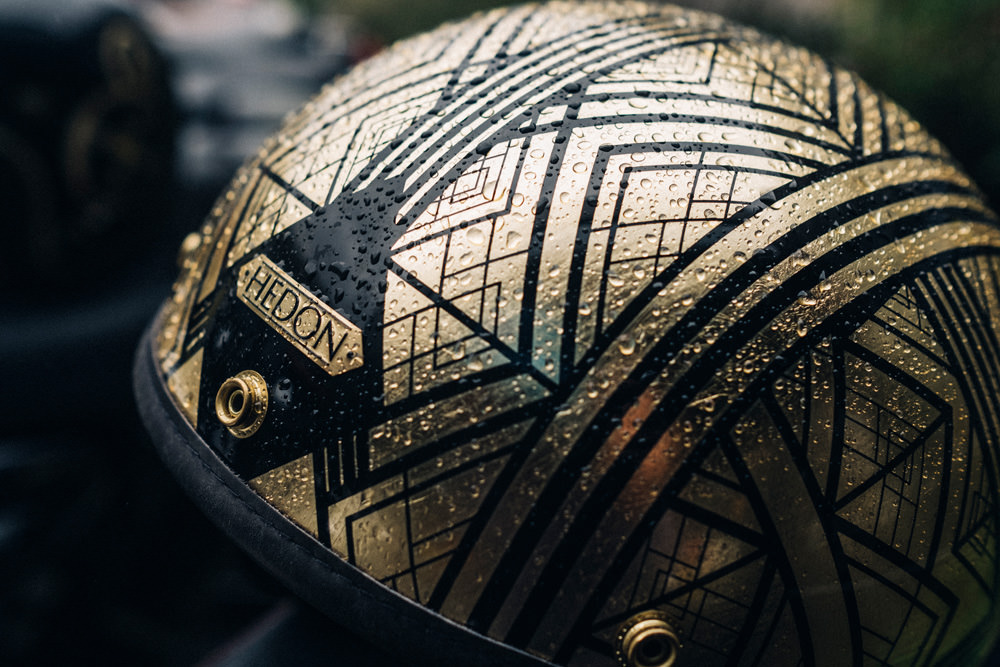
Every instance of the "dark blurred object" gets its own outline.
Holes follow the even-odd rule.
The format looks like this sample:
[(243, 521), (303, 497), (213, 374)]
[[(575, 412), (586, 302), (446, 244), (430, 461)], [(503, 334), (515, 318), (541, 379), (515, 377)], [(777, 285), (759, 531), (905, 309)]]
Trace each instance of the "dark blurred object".
[(331, 622), (329, 618), (295, 598), (289, 597), (281, 600), (228, 644), (221, 647), (200, 663), (200, 667), (271, 667), (277, 665), (293, 665), (300, 667), (408, 667), (396, 658), (391, 657)]
[(181, 493), (154, 455), (135, 416), (130, 380), (132, 355), (140, 335), (176, 274), (176, 252), (184, 233), (194, 229), (236, 167), (281, 120), (345, 64), (346, 35), (337, 25), (310, 23), (294, 12), (289, 30), (268, 11), (249, 10), (280, 2), (227, 3), (247, 10), (224, 16), (210, 10), (225, 3), (144, 2), (114, 3), (101, 0), (0, 0), (0, 190), (4, 239), (0, 249), (0, 513), (0, 665), (109, 664), (188, 665), (207, 659), (244, 660), (279, 652), (303, 615), (297, 612), (246, 645), (247, 634), (286, 594), (206, 520)]
[[(347, 19), (330, 15), (310, 16), (284, 0), (174, 0), (170, 2), (145, 2), (138, 5), (158, 42), (172, 63), (178, 102), (183, 120), (179, 136), (179, 173), (185, 187), (210, 190), (213, 198), (230, 178), (243, 159), (256, 150), (278, 127), (285, 114), (295, 109), (335, 75), (345, 70), (352, 60), (353, 43), (362, 36), (355, 36)], [(191, 230), (205, 212), (198, 211)]]
[(19, 288), (0, 291), (0, 300), (60, 300), (110, 282), (125, 257), (137, 257), (137, 248), (146, 247), (164, 223), (174, 155), (175, 117), (165, 63), (137, 22), (121, 7), (112, 3), (57, 0), (26, 1), (0, 4), (0, 124), (0, 195), (4, 204), (3, 226), (4, 242), (0, 247), (0, 274), (6, 287), (16, 283)]
[(970, 173), (995, 208), (1000, 205), (1000, 41), (1000, 2), (994, 0), (839, 0), (836, 4), (836, 42), (831, 50), (845, 65), (858, 70), (874, 87), (883, 89), (942, 141)]
[(138, 337), (171, 282), (179, 232), (197, 224), (197, 220), (180, 220), (173, 202), (183, 198), (173, 177), (177, 117), (166, 61), (135, 15), (124, 7), (106, 2), (74, 0), (0, 2), (0, 220), (4, 235), (0, 250), (0, 635), (0, 664), (192, 664), (274, 604), (279, 592), (182, 497), (147, 446), (135, 416), (129, 381), (132, 354)]

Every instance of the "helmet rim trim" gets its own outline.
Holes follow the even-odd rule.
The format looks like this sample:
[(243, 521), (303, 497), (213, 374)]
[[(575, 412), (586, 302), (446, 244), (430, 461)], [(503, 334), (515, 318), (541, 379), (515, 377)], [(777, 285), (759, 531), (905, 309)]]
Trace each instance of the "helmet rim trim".
[(133, 386), (138, 413), (161, 460), (203, 513), (257, 562), (293, 592), (337, 623), (376, 646), (388, 646), (389, 651), (426, 665), (439, 664), (435, 657), (446, 653), (462, 663), (491, 667), (535, 667), (552, 664), (460, 625), (390, 589), (358, 569), (349, 566), (257, 494), (228, 467), (188, 423), (156, 368), (155, 335), (159, 316), (144, 333), (138, 347), (133, 367)]

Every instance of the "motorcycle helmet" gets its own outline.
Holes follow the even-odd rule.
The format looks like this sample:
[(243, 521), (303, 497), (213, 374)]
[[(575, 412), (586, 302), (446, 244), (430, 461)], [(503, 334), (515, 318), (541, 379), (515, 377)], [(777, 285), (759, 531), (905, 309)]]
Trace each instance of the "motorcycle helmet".
[(200, 229), (184, 242), (181, 275), (137, 353), (136, 388), (140, 411), (164, 459), (212, 518), (299, 594), (344, 625), (411, 662), (425, 664), (614, 666), (975, 664), (996, 638), (998, 457), (1000, 441), (1000, 230), (978, 191), (941, 145), (895, 104), (823, 58), (709, 14), (644, 3), (554, 3), (495, 10), (402, 42), (323, 89), (241, 168)]

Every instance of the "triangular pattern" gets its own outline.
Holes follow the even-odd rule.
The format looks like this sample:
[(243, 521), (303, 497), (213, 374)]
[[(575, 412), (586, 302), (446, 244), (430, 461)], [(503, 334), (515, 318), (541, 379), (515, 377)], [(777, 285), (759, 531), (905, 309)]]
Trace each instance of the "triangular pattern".
[(961, 521), (956, 530), (953, 550), (964, 566), (970, 570), (976, 579), (985, 589), (990, 590), (997, 574), (991, 555), (996, 553), (998, 546), (996, 492), (994, 486), (991, 482), (982, 453), (982, 446), (977, 435), (971, 438), (969, 463), (970, 469), (977, 471), (970, 475), (963, 497), (962, 514)]
[(275, 177), (265, 170), (257, 176), (257, 183), (247, 204), (247, 208), (255, 212), (243, 218), (236, 229), (227, 258), (229, 266), (234, 264), (265, 241), (310, 214), (312, 209), (289, 192), (286, 184), (278, 181)]
[(945, 431), (941, 427), (926, 445), (889, 468), (880, 468), (878, 472), (885, 476), (879, 481), (869, 480), (861, 493), (851, 494), (847, 500), (842, 499), (838, 515), (920, 564), (926, 562), (933, 545), (927, 538), (927, 530), (940, 508), (941, 498), (921, 494), (921, 490), (941, 483), (941, 457), (933, 454), (935, 450), (940, 451)]
[[(373, 576), (404, 595), (421, 602), (427, 601), (446, 566), (448, 558), (458, 545), (469, 521), (475, 516), (482, 501), (502, 469), (507, 457), (498, 457), (484, 462), (474, 468), (448, 475), (447, 483), (421, 486), (411, 490), (402, 479), (399, 494), (387, 502), (377, 505), (375, 510), (356, 513), (349, 521), (353, 542), (353, 562)], [(390, 539), (384, 532), (387, 526), (405, 526), (409, 540)]]
[[(755, 599), (755, 591), (744, 586), (747, 581), (762, 581), (769, 587), (772, 580), (762, 577), (766, 564), (761, 552), (749, 544), (734, 543), (731, 537), (681, 513), (672, 510), (667, 512), (654, 530), (650, 540), (629, 569), (637, 574), (636, 578), (626, 577), (622, 581), (634, 581), (630, 588), (621, 588), (613, 594), (595, 623), (595, 633), (612, 643), (618, 625), (636, 611), (653, 608), (663, 610), (676, 620), (685, 640), (685, 655), (702, 656), (703, 661), (695, 660), (695, 664), (714, 664), (738, 639)], [(721, 627), (729, 642), (718, 642)]]
[(863, 650), (867, 664), (876, 665), (920, 664), (918, 660), (930, 653), (935, 635), (941, 628), (941, 619), (938, 613), (919, 600), (920, 585), (914, 580), (906, 581), (900, 586), (886, 586), (886, 579), (877, 572), (858, 563), (852, 563), (849, 569), (851, 582), (856, 589), (865, 590), (877, 589), (880, 593), (876, 600), (868, 596), (862, 598), (858, 608)]
[(317, 536), (317, 506), (315, 494), (311, 487), (314, 476), (314, 468), (312, 454), (307, 454), (248, 481), (249, 486), (267, 501), (313, 536)]
[(811, 358), (804, 357), (784, 371), (771, 385), (771, 389), (774, 399), (778, 404), (794, 435), (796, 441), (788, 446), (803, 452), (803, 443), (808, 431), (810, 420)]
[[(696, 664), (723, 664), (726, 655), (736, 646), (748, 643), (755, 627), (773, 628), (784, 603), (784, 587), (760, 547), (763, 540), (760, 527), (741, 480), (721, 448), (715, 448), (707, 454), (652, 530), (650, 537), (632, 560), (627, 573), (595, 619), (593, 634), (613, 646), (615, 633), (622, 621), (638, 611), (654, 608), (666, 612), (675, 622), (685, 641), (685, 658)], [(757, 588), (746, 586), (747, 581), (759, 582)]]
[[(787, 176), (777, 173), (745, 173), (726, 167), (706, 163), (706, 153), (698, 152), (679, 156), (688, 162), (680, 167), (657, 166), (654, 162), (657, 158), (650, 156), (641, 167), (618, 173), (614, 159), (603, 187), (606, 197), (616, 201), (614, 209), (599, 212), (595, 217), (588, 248), (588, 265), (604, 267), (585, 279), (584, 293), (601, 293), (600, 323), (602, 330), (610, 326), (633, 299), (666, 268), (719, 224), (734, 215), (746, 205), (789, 180)], [(718, 276), (705, 274), (703, 280), (713, 280), (727, 273), (723, 256)]]
[(930, 405), (913, 390), (916, 378), (908, 378), (910, 386), (904, 384), (899, 368), (893, 377), (848, 353), (844, 355), (845, 370), (844, 427), (840, 479), (836, 501), (839, 515), (920, 564), (926, 560), (933, 545), (927, 538), (943, 499), (928, 493), (928, 489), (941, 488), (947, 470), (945, 458), (950, 446), (946, 433), (946, 421), (935, 406)]
[[(508, 363), (518, 348), (519, 314), (532, 220), (523, 193), (503, 189), (498, 183), (511, 183), (523, 149), (519, 140), (497, 144), (474, 162), (412, 221), (395, 246), (392, 260), (398, 270), (391, 273), (387, 286), (385, 323), (389, 329), (405, 328), (413, 339), (426, 339), (427, 345), (414, 344), (411, 350), (404, 350), (385, 337), (384, 348), (394, 347), (386, 377), (387, 395), (392, 401), (411, 396), (448, 382)], [(399, 391), (404, 375), (408, 384), (406, 391)]]
[[(713, 71), (712, 82), (719, 93), (732, 95), (734, 90), (744, 91), (747, 98), (760, 105), (783, 108), (798, 114), (808, 114), (810, 124), (829, 122), (831, 115), (831, 102), (825, 92), (829, 90), (828, 69), (816, 55), (802, 49), (789, 48), (765, 43), (761, 44), (740, 42), (738, 48), (725, 44), (719, 46), (718, 63), (722, 66)], [(807, 81), (796, 81), (794, 86), (775, 72), (788, 71), (787, 64), (792, 58), (810, 63), (804, 67), (800, 65), (794, 69), (811, 79)]]
[(715, 450), (679, 494), (680, 498), (708, 512), (735, 522), (755, 533), (761, 533), (761, 528), (752, 506), (742, 489), (729, 463), (719, 450)]

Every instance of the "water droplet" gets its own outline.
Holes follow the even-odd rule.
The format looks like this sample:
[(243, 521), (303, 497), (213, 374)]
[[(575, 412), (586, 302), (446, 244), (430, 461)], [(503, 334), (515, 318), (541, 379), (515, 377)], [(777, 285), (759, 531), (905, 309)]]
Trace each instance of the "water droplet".
[(618, 345), (619, 351), (626, 356), (632, 355), (636, 349), (636, 340), (630, 335), (626, 334), (619, 340)]

